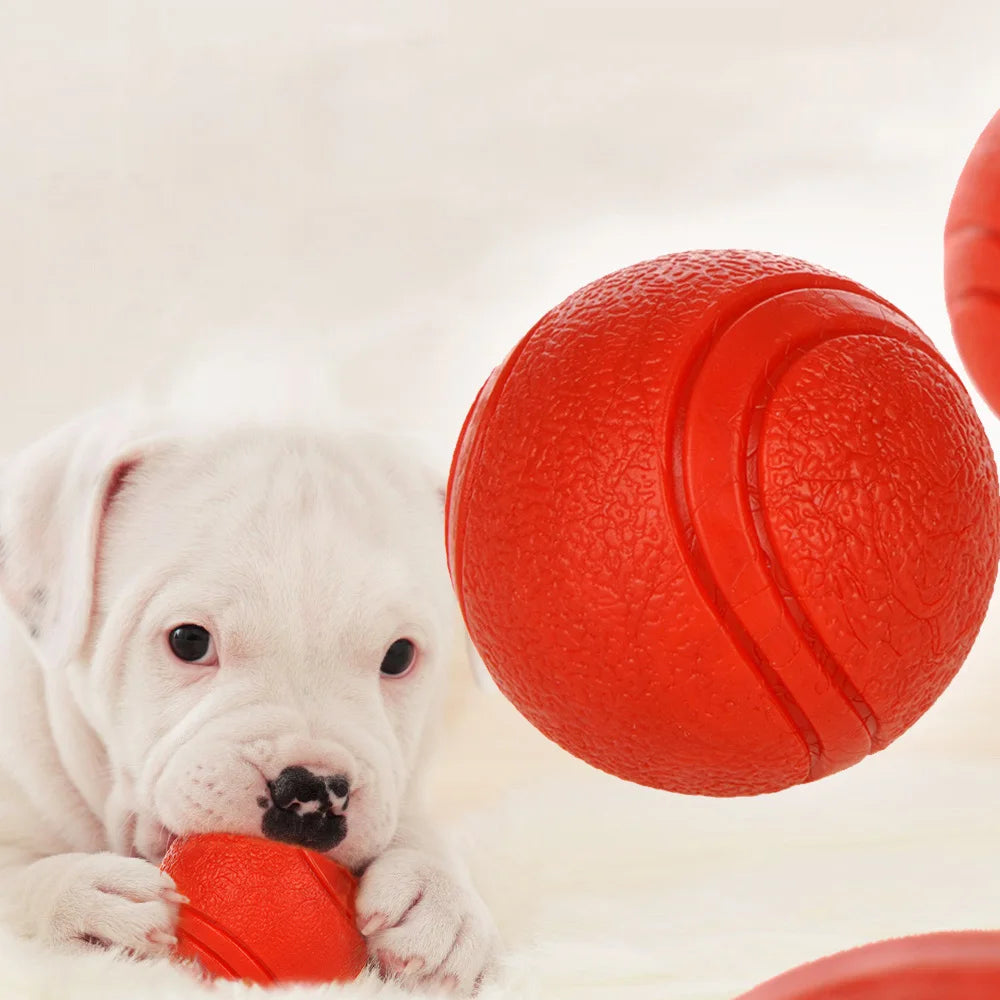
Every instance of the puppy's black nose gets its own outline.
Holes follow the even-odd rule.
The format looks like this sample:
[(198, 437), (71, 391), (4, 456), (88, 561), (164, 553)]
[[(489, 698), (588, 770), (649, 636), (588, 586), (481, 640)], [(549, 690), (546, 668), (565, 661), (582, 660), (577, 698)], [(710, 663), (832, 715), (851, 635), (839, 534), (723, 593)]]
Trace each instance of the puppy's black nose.
[(344, 775), (319, 776), (304, 767), (296, 765), (285, 768), (273, 781), (267, 782), (271, 800), (262, 797), (260, 801), (265, 810), (262, 821), (262, 832), (268, 838), (305, 847), (322, 852), (330, 850), (346, 838), (347, 826), (345, 813), (348, 803), (350, 789), (348, 779)]

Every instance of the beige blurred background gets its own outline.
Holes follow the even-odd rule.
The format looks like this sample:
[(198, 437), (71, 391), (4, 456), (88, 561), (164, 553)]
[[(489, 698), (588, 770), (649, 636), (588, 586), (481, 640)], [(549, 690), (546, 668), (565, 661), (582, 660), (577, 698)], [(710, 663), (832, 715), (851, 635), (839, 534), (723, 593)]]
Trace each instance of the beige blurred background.
[(0, 446), (4, 451), (135, 380), (149, 365), (183, 369), (216, 334), (323, 339), (355, 402), (426, 425), (450, 449), (460, 418), (483, 377), (536, 317), (584, 281), (646, 256), (694, 246), (754, 246), (805, 256), (867, 283), (911, 313), (952, 358), (940, 289), (940, 229), (952, 185), (970, 145), (999, 101), (1000, 7), (961, 2), (590, 3), (412, 0), (408, 3), (232, 0), (1, 0), (0, 7), (0, 390)]
[[(956, 366), (941, 290), (941, 229), (953, 185), (973, 141), (1000, 103), (1000, 4), (968, 2), (586, 3), (419, 0), (410, 3), (231, 0), (0, 0), (0, 453), (152, 374), (181, 376), (222, 340), (249, 354), (279, 340), (324, 359), (345, 403), (380, 425), (421, 429), (445, 463), (467, 406), (491, 368), (542, 313), (584, 282), (645, 257), (698, 246), (751, 246), (802, 256), (864, 282), (910, 313)], [(970, 922), (1000, 925), (1000, 885), (991, 862), (1000, 827), (999, 626), (996, 606), (968, 665), (932, 712), (891, 750), (844, 774), (773, 799), (724, 804), (652, 794), (589, 772), (533, 733), (499, 697), (468, 692), (460, 745), (440, 783), (443, 807), (477, 844), (476, 871), (487, 884), (523, 874), (490, 898), (514, 942), (535, 942), (517, 958), (542, 996), (616, 995), (726, 998), (786, 965), (880, 935)], [(574, 844), (586, 795), (599, 802), (589, 844), (553, 857), (550, 843)], [(583, 930), (581, 914), (597, 906), (606, 917)], [(1000, 423), (979, 406), (993, 440), (1000, 445)]]

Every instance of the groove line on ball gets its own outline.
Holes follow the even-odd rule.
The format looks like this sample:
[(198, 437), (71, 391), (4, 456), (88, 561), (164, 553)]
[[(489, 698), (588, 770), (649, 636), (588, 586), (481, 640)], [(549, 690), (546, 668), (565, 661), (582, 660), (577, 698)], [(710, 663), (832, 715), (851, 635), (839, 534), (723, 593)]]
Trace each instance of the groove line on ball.
[[(190, 904), (185, 904), (185, 913), (189, 922), (199, 923), (233, 945), (247, 962), (272, 983), (277, 982), (277, 977), (240, 939), (203, 912)], [(203, 948), (219, 959), (222, 964), (228, 968), (230, 964), (221, 959), (212, 948), (204, 943), (201, 939), (193, 937), (190, 932), (184, 932), (189, 939), (197, 942), (197, 946)], [(238, 973), (238, 978), (244, 978)]]
[[(975, 240), (977, 247), (984, 243), (991, 244), (1000, 253), (1000, 230), (977, 223), (967, 223), (951, 229), (946, 229), (944, 241), (946, 246), (956, 239)], [(960, 291), (949, 292), (953, 283), (946, 278), (945, 285), (946, 306), (950, 309), (967, 299), (983, 299), (1000, 305), (1000, 291), (996, 288), (989, 288), (976, 285), (962, 287)], [(955, 273), (946, 267), (946, 276)], [(956, 280), (955, 284), (962, 284)]]
[(187, 942), (193, 950), (203, 954), (215, 962), (230, 977), (235, 980), (240, 980), (244, 978), (240, 973), (227, 962), (222, 957), (218, 952), (183, 930), (178, 930), (178, 941)]
[(958, 237), (971, 236), (977, 236), (989, 242), (1000, 244), (1000, 230), (977, 223), (966, 223), (962, 225), (946, 229), (944, 237), (946, 242)]
[(831, 683), (862, 723), (871, 738), (874, 749), (881, 749), (880, 725), (875, 711), (822, 637), (800, 600), (779, 557), (768, 523), (760, 487), (763, 461), (760, 448), (763, 426), (775, 394), (784, 376), (793, 365), (815, 349), (838, 340), (866, 337), (896, 341), (925, 355), (952, 377), (957, 377), (935, 351), (922, 341), (902, 336), (888, 328), (877, 331), (829, 331), (797, 345), (784, 357), (776, 368), (765, 372), (758, 381), (747, 408), (750, 420), (741, 442), (746, 491), (742, 498), (755, 528), (758, 543), (783, 607)]
[(298, 849), (301, 858), (310, 869), (316, 880), (332, 902), (350, 925), (354, 925), (354, 917), (348, 910), (344, 902), (331, 884), (326, 874), (320, 867), (312, 852), (304, 848)]
[(1000, 291), (994, 289), (977, 286), (973, 286), (964, 289), (960, 292), (947, 297), (947, 304), (950, 309), (967, 300), (971, 300), (986, 301), (996, 305), (1000, 305)]
[[(742, 467), (745, 474), (741, 498), (755, 528), (757, 540), (781, 607), (828, 679), (876, 743), (878, 739), (878, 721), (872, 708), (825, 642), (801, 605), (778, 558), (773, 540), (767, 527), (759, 490), (760, 436), (767, 409), (784, 374), (794, 363), (814, 349), (839, 338), (868, 336), (896, 340), (928, 356), (950, 373), (930, 346), (915, 338), (906, 338), (884, 328), (877, 332), (826, 332), (794, 347), (776, 369), (765, 370), (748, 399), (741, 436)], [(670, 416), (674, 421), (672, 438), (674, 466), (673, 493), (691, 557), (689, 563), (732, 641), (778, 704), (810, 752), (810, 779), (826, 773), (822, 740), (808, 716), (763, 653), (724, 594), (708, 562), (691, 513), (684, 459), (688, 411), (696, 382), (712, 352), (736, 323), (751, 311), (798, 288), (792, 288), (764, 298), (719, 325), (695, 353), (679, 385), (677, 401)], [(854, 289), (818, 288), (807, 286), (808, 290), (859, 293)], [(875, 297), (871, 301), (885, 306)]]
[(693, 519), (685, 467), (688, 415), (696, 383), (714, 349), (734, 325), (748, 313), (788, 293), (814, 287), (788, 281), (787, 285), (749, 304), (741, 303), (739, 310), (719, 319), (694, 350), (678, 381), (675, 399), (667, 414), (665, 439), (671, 447), (671, 468), (665, 478), (671, 486), (666, 495), (673, 501), (673, 514), (681, 529), (679, 536), (684, 543), (679, 550), (707, 602), (735, 648), (757, 677), (808, 753), (810, 778), (816, 772), (823, 755), (823, 745), (817, 729), (745, 626), (726, 596), (710, 565)]
[(746, 413), (750, 417), (741, 436), (741, 454), (743, 458), (744, 481), (741, 485), (741, 498), (754, 526), (757, 543), (784, 611), (829, 680), (858, 718), (874, 743), (878, 739), (879, 724), (873, 709), (824, 640), (803, 606), (780, 560), (766, 517), (760, 483), (762, 471), (761, 445), (763, 425), (776, 392), (782, 380), (793, 365), (817, 348), (844, 339), (878, 336), (870, 333), (828, 331), (793, 348), (772, 371), (766, 369), (751, 393)]

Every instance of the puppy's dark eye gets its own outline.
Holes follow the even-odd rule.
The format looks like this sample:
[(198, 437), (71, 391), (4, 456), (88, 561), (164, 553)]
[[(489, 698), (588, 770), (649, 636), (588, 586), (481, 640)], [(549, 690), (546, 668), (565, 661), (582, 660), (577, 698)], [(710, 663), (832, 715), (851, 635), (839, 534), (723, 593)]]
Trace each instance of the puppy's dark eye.
[(214, 643), (211, 635), (204, 627), (194, 624), (184, 624), (173, 629), (169, 635), (169, 642), (171, 649), (176, 656), (183, 661), (193, 663), (209, 663), (214, 661), (215, 655)]
[(383, 676), (397, 677), (406, 673), (413, 664), (416, 654), (416, 647), (411, 640), (403, 638), (395, 641), (390, 645), (383, 658), (381, 666), (381, 672)]

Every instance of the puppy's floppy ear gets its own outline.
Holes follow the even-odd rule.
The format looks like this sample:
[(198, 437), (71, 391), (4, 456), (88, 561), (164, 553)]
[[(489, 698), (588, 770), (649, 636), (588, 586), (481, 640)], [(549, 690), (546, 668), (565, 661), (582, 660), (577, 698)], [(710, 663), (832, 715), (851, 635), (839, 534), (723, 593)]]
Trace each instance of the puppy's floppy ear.
[(35, 642), (47, 667), (65, 663), (78, 654), (86, 641), (93, 611), (96, 569), (104, 514), (139, 460), (142, 448), (135, 446), (129, 411), (118, 408), (99, 411), (56, 431), (14, 456), (0, 468), (0, 593)]

